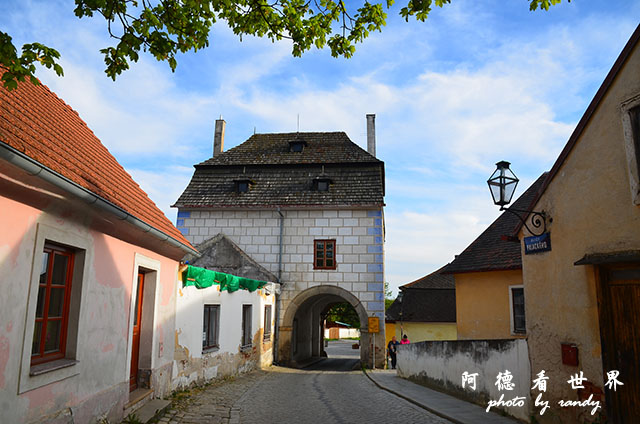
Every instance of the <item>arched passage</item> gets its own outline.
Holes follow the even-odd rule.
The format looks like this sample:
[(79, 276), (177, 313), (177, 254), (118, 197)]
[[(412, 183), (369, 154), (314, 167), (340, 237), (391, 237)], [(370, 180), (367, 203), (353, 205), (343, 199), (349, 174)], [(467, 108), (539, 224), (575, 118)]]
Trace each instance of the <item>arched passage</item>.
[(368, 315), (360, 300), (347, 290), (337, 286), (324, 285), (310, 288), (301, 292), (287, 305), (280, 328), (280, 340), (278, 356), (281, 362), (285, 365), (294, 366), (311, 358), (321, 356), (323, 339), (322, 328), (322, 316), (331, 305), (340, 302), (347, 302), (353, 306), (359, 317), (361, 334), (360, 345), (360, 358), (363, 364), (371, 367), (372, 359), (370, 355), (370, 345), (368, 327)]

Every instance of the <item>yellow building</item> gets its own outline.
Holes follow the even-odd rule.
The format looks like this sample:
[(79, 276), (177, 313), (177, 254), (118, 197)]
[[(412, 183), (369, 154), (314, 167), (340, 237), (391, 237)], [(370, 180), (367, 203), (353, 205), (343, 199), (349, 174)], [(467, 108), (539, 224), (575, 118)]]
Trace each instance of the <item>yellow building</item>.
[(454, 281), (452, 276), (441, 273), (442, 268), (424, 277), (400, 287), (400, 293), (398, 297), (386, 312), (386, 327), (388, 342), (394, 334), (399, 342), (405, 333), (411, 342), (442, 340), (456, 340), (456, 334), (456, 297)]
[[(609, 422), (631, 423), (640, 422), (640, 114), (640, 25), (618, 58), (559, 156), (533, 205), (536, 211), (544, 210), (553, 222), (547, 221), (552, 250), (523, 256), (523, 280), (526, 299), (528, 345), (533, 376), (544, 369), (549, 380), (544, 398), (557, 406), (558, 400), (587, 400), (606, 402), (596, 413), (605, 413)], [(536, 417), (539, 422), (580, 422), (594, 419), (585, 408), (556, 408)], [(584, 389), (576, 390), (566, 383), (570, 376), (583, 372)], [(616, 380), (625, 384), (614, 389), (613, 371), (620, 372)], [(529, 235), (524, 228), (519, 235), (524, 238)]]
[[(451, 263), (444, 268), (443, 272), (455, 276), (457, 337), (462, 340), (479, 339), (501, 339), (520, 338), (526, 336), (524, 293), (522, 275), (521, 251), (518, 238), (514, 237), (520, 222), (518, 216), (504, 211), (492, 224)], [(514, 203), (514, 208), (523, 209), (529, 206), (542, 186), (546, 174), (544, 174), (525, 191)]]

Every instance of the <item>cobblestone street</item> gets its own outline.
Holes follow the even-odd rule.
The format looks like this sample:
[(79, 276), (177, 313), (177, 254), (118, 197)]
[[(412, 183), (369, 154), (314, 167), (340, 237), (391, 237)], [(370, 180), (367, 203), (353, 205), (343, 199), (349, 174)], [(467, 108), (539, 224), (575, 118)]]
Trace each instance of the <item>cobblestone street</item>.
[(327, 349), (330, 357), (311, 367), (301, 370), (274, 366), (265, 371), (261, 370), (229, 380), (221, 381), (185, 394), (178, 394), (174, 406), (160, 419), (159, 423), (182, 424), (225, 423), (231, 424), (274, 423), (368, 423), (423, 423), (444, 424), (449, 422), (375, 386), (360, 370), (349, 371), (357, 362), (357, 350), (350, 353), (350, 343), (334, 343)]
[(216, 383), (201, 389), (197, 389), (177, 400), (173, 408), (166, 412), (159, 422), (173, 424), (227, 423), (231, 424), (248, 423), (425, 423), (444, 424), (449, 422), (376, 387), (361, 371), (339, 371), (297, 370), (280, 367), (273, 367), (267, 371), (257, 371), (233, 379)]

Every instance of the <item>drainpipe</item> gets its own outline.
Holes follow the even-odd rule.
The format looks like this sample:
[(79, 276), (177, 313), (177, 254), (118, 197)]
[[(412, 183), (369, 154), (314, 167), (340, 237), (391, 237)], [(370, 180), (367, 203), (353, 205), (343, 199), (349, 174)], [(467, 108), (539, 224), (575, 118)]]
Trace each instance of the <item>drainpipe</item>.
[(126, 211), (62, 175), (45, 166), (21, 152), (4, 143), (0, 143), (0, 158), (9, 162), (25, 171), (30, 175), (36, 176), (74, 196), (76, 196), (89, 205), (93, 205), (113, 215), (119, 219), (128, 222), (144, 232), (148, 233), (157, 239), (179, 248), (185, 252), (198, 257), (202, 256), (199, 252), (159, 230), (155, 228)]
[(277, 366), (278, 359), (279, 333), (279, 318), (281, 307), (281, 292), (283, 284), (282, 281), (282, 265), (283, 243), (283, 236), (284, 216), (282, 212), (280, 207), (277, 207), (277, 211), (279, 215), (280, 232), (279, 237), (279, 245), (278, 268), (278, 273), (277, 278), (280, 285), (280, 290), (276, 290), (275, 333), (273, 361)]

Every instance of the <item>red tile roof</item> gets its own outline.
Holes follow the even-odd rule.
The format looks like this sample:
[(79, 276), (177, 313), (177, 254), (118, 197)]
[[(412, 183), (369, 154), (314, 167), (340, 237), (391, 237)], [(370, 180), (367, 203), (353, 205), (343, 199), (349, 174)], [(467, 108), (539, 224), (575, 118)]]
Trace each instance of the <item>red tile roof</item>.
[(19, 84), (18, 88), (10, 92), (0, 86), (0, 141), (21, 152), (66, 178), (108, 201), (144, 222), (189, 247), (189, 243), (179, 231), (117, 161), (88, 127), (79, 114), (44, 85), (36, 86), (27, 82)]

